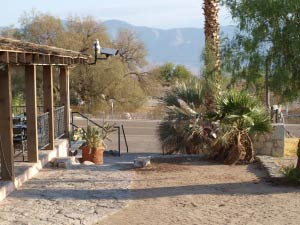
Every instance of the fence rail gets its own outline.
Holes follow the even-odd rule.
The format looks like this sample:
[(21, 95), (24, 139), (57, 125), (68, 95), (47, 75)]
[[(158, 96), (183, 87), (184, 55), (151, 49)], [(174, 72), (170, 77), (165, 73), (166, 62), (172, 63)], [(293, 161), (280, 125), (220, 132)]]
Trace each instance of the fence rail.
[(54, 110), (54, 128), (55, 138), (59, 138), (63, 136), (65, 134), (64, 123), (64, 114), (65, 108), (66, 107), (62, 106), (57, 108)]
[(49, 139), (49, 112), (42, 114), (37, 117), (38, 135), (38, 148), (41, 149), (49, 145), (50, 140)]
[[(38, 139), (38, 148), (41, 149), (46, 147), (50, 143), (49, 134), (49, 112), (43, 113), (44, 107), (42, 106), (37, 106), (37, 110), (39, 115), (37, 117)], [(55, 139), (62, 137), (65, 133), (64, 120), (65, 120), (64, 115), (65, 110), (65, 106), (56, 106), (54, 112), (54, 135)], [(12, 112), (16, 119), (15, 118), (14, 124), (16, 121), (16, 123), (23, 118), (25, 118), (25, 129), (27, 128), (26, 123), (26, 106), (12, 106)]]
[[(71, 125), (74, 132), (74, 127), (77, 128), (81, 127), (77, 125), (76, 126), (74, 118), (76, 114), (77, 116), (81, 117), (80, 118), (85, 120), (86, 122), (86, 126), (91, 125), (95, 126), (99, 128), (103, 128), (101, 125), (90, 119), (86, 116), (79, 112), (72, 112), (71, 115)], [(128, 145), (125, 132), (124, 127), (123, 125), (119, 126), (120, 125), (115, 125), (114, 128), (117, 129), (117, 146), (119, 154), (120, 157), (121, 153), (121, 130), (122, 132), (125, 143), (126, 149), (127, 154), (128, 152)]]

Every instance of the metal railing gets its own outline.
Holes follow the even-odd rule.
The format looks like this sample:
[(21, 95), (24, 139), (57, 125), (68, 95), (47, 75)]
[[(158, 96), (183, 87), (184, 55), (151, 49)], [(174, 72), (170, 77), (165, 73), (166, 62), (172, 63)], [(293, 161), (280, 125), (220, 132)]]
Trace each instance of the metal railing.
[[(37, 117), (38, 137), (38, 148), (40, 149), (45, 147), (50, 144), (48, 143), (50, 142), (49, 137), (49, 112), (43, 113), (41, 112), (45, 109), (42, 105), (37, 107), (39, 114)], [(56, 105), (54, 112), (54, 138), (56, 139), (61, 137), (64, 136), (65, 132), (64, 121), (64, 116), (65, 106), (63, 106), (57, 107)], [(23, 115), (26, 119), (26, 107), (24, 106), (14, 106), (12, 107), (14, 115), (19, 115), (23, 114), (22, 117)], [(19, 116), (15, 117), (19, 119)]]
[(38, 136), (38, 148), (41, 149), (45, 147), (50, 144), (49, 135), (49, 112), (42, 114), (37, 117)]
[(64, 120), (64, 116), (65, 106), (63, 106), (56, 108), (54, 111), (54, 133), (55, 139), (58, 138), (62, 137), (65, 133)]
[[(104, 128), (101, 125), (90, 119), (86, 116), (78, 112), (72, 112), (71, 115), (71, 123), (72, 129), (73, 131), (75, 126), (75, 128), (79, 128), (79, 126), (74, 123), (74, 115), (77, 115), (86, 120), (86, 125), (89, 126), (91, 124), (99, 128)], [(118, 144), (118, 148), (119, 156), (121, 155), (121, 129), (122, 131), (123, 137), (125, 142), (126, 150), (127, 154), (128, 152), (128, 145), (125, 133), (124, 127), (123, 125), (119, 126), (120, 125), (116, 125), (113, 127), (117, 129)]]

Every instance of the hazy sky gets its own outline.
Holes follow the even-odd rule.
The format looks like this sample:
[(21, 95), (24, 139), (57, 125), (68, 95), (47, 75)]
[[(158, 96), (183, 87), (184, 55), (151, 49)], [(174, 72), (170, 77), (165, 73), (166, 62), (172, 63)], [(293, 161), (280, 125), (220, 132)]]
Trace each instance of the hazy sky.
[[(82, 16), (91, 15), (100, 20), (117, 19), (126, 21), (135, 25), (141, 25), (166, 29), (166, 28), (187, 27), (203, 27), (204, 20), (202, 7), (203, 1), (201, 0), (149, 0), (145, 1), (141, 0), (86, 0), (9, 0), (1, 2), (0, 26), (17, 25), (19, 16), (25, 11), (30, 11), (31, 9), (52, 14), (61, 18), (66, 18), (70, 15), (75, 15)], [(221, 25), (226, 25), (233, 24), (231, 17), (227, 10), (221, 7), (219, 19)]]

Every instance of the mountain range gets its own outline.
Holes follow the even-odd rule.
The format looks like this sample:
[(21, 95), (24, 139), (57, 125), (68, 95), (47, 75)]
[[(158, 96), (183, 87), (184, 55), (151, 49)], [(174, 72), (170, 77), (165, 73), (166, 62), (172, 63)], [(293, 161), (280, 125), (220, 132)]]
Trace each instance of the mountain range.
[[(185, 28), (163, 29), (154, 28), (143, 26), (136, 26), (120, 20), (106, 20), (104, 23), (111, 38), (115, 39), (120, 29), (128, 29), (135, 32), (140, 40), (144, 43), (148, 53), (147, 59), (151, 65), (160, 65), (167, 62), (171, 62), (174, 64), (180, 64), (184, 65), (197, 75), (201, 69), (202, 61), (201, 57), (205, 42), (204, 31), (202, 28)], [(220, 28), (221, 37), (227, 37), (231, 38), (235, 34), (236, 26), (221, 26)], [(4, 28), (0, 26), (0, 30)]]
[[(199, 73), (202, 63), (201, 57), (205, 41), (204, 30), (200, 28), (185, 28), (165, 29), (161, 29), (142, 26), (135, 26), (123, 21), (115, 20), (106, 20), (104, 23), (111, 38), (115, 39), (120, 29), (128, 29), (134, 31), (138, 37), (145, 45), (148, 51), (148, 61), (152, 64), (162, 64), (167, 62), (171, 62), (175, 64), (180, 64), (184, 65), (195, 73)], [(236, 28), (235, 26), (221, 26), (220, 28), (221, 37), (228, 37), (230, 38), (234, 35)]]

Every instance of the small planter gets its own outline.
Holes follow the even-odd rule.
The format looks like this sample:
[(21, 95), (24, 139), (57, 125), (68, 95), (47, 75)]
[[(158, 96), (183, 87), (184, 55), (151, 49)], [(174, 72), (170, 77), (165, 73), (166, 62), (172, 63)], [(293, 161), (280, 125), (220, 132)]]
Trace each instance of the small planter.
[(87, 146), (81, 147), (82, 153), (82, 157), (81, 162), (88, 161), (92, 161), (92, 155), (90, 153), (91, 148), (88, 144)]
[(103, 164), (103, 155), (104, 149), (100, 147), (96, 148), (92, 148), (91, 155), (91, 161), (94, 162), (94, 163), (100, 165), (98, 164)]

